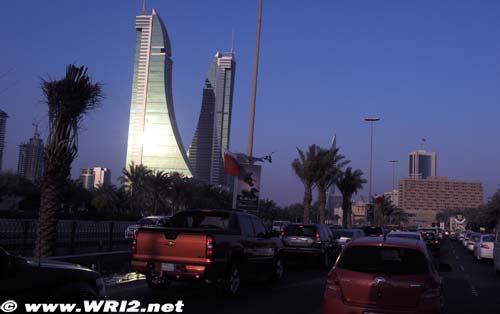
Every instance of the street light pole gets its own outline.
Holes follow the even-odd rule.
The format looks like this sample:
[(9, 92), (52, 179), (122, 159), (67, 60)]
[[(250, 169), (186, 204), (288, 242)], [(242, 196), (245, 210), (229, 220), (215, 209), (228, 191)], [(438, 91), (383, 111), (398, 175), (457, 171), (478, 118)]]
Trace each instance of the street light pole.
[(369, 193), (368, 198), (370, 203), (371, 201), (372, 192), (373, 176), (373, 128), (374, 122), (380, 121), (380, 118), (376, 117), (369, 117), (371, 118), (366, 118), (364, 119), (365, 121), (370, 123), (371, 132), (370, 143), (370, 160), (369, 181)]
[(258, 13), (257, 34), (256, 43), (256, 47), (254, 59), (254, 64), (253, 81), (251, 102), (250, 113), (250, 120), (248, 140), (247, 153), (249, 159), (249, 163), (252, 164), (254, 131), (256, 99), (257, 87), (258, 70), (259, 62), (260, 40), (261, 34), (262, 12), (263, 0), (259, 0)]

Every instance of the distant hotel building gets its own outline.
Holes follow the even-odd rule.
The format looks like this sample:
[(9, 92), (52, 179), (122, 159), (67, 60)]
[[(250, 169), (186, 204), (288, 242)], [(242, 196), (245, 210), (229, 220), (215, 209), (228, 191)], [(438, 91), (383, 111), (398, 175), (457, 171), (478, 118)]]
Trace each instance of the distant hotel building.
[(100, 186), (107, 185), (111, 184), (111, 171), (107, 168), (97, 167), (92, 168), (87, 168), (81, 169), (80, 180), (84, 188), (88, 190), (92, 190)]
[(449, 180), (445, 177), (427, 177), (427, 179), (410, 178), (402, 179), (399, 186), (399, 207), (411, 215), (411, 220), (416, 224), (429, 224), (435, 221), (435, 216), (438, 211), (450, 209), (460, 209), (477, 208), (483, 205), (483, 188), (481, 183), (457, 181), (453, 180)]
[(2, 170), (3, 160), (3, 153), (5, 145), (5, 144), (6, 124), (8, 116), (4, 111), (0, 110), (0, 171)]
[(191, 144), (188, 153), (194, 177), (202, 181), (215, 185), (228, 185), (232, 182), (226, 182), (226, 176), (224, 172), (223, 155), (225, 151), (229, 149), (232, 108), (234, 84), (235, 72), (235, 63), (233, 51), (226, 53), (217, 52), (212, 62), (205, 80), (202, 96), (202, 102), (200, 114), (197, 127)]
[(145, 12), (136, 17), (136, 41), (133, 82), (130, 113), (126, 168), (132, 163), (137, 165), (142, 164), (153, 170), (161, 170), (167, 172), (178, 172), (187, 176), (192, 176), (185, 150), (177, 126), (175, 117), (172, 93), (172, 70), (171, 47), (166, 28), (154, 9), (150, 15)]
[(17, 173), (21, 176), (33, 182), (39, 181), (43, 175), (44, 155), (44, 148), (43, 141), (40, 137), (40, 135), (36, 130), (33, 137), (29, 139), (29, 141), (25, 143), (21, 143), (19, 147), (19, 151)]
[(422, 149), (409, 153), (409, 178), (418, 178), (425, 179), (429, 177), (433, 177), (437, 176), (437, 156), (435, 152), (428, 152)]

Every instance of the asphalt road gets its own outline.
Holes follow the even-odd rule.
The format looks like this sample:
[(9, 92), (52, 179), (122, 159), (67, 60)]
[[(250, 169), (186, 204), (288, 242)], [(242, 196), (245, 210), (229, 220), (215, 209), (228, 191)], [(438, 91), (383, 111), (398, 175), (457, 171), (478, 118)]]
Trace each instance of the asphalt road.
[(445, 308), (447, 314), (464, 314), (468, 313), (481, 314), (496, 314), (500, 313), (500, 278), (494, 274), (492, 261), (488, 260), (478, 262), (473, 260), (473, 255), (468, 253), (466, 249), (462, 246), (460, 242), (445, 240), (442, 246), (442, 253), (441, 262), (447, 263), (452, 266), (452, 272), (443, 274), (446, 301)]
[[(220, 290), (213, 286), (183, 283), (177, 284), (166, 291), (149, 291), (144, 280), (139, 280), (123, 284), (118, 284), (108, 288), (109, 298), (115, 300), (140, 300), (143, 306), (147, 303), (174, 303), (178, 300), (184, 300), (184, 313), (252, 313), (265, 314), (269, 313), (304, 314), (313, 314), (320, 313), (322, 299), (326, 278), (326, 272), (307, 264), (297, 263), (289, 266), (283, 282), (274, 285), (264, 280), (253, 280), (244, 282), (239, 296), (233, 297), (227, 297)], [(446, 239), (442, 244), (441, 262), (447, 263), (452, 266), (452, 272), (443, 274), (443, 280), (446, 300), (445, 309), (445, 314), (500, 314), (500, 278), (494, 275), (492, 262), (476, 262), (458, 242), (452, 242)]]

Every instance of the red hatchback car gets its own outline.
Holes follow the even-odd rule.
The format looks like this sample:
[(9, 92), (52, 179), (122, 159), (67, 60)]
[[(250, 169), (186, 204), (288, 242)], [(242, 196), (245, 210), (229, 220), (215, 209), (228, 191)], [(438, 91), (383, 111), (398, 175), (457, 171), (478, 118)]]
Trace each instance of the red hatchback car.
[[(442, 313), (443, 301), (441, 279), (426, 246), (425, 242), (417, 240), (398, 238), (370, 237), (372, 238), (360, 238), (353, 241), (346, 246), (333, 268), (328, 275), (322, 310), (322, 314), (389, 314)], [(440, 270), (449, 271), (450, 265), (442, 264)]]

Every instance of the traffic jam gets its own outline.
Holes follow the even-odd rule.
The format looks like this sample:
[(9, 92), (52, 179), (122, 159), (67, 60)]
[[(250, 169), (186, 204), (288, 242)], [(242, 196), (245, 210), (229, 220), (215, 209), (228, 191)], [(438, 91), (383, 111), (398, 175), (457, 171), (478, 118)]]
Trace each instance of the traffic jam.
[[(0, 259), (2, 266), (0, 293), (7, 299), (19, 302), (87, 302), (91, 300), (139, 300), (143, 302), (183, 302), (184, 307), (177, 307), (181, 311), (191, 313), (205, 312), (199, 306), (206, 308), (207, 297), (217, 298), (218, 311), (238, 313), (246, 311), (234, 308), (235, 302), (247, 298), (253, 303), (275, 296), (279, 299), (284, 291), (288, 291), (281, 309), (294, 314), (297, 307), (288, 308), (296, 294), (315, 294), (314, 298), (303, 298), (300, 304), (306, 304), (312, 313), (463, 313), (454, 299), (466, 296), (456, 294), (443, 278), (452, 273), (464, 273), (468, 281), (474, 280), (473, 276), (465, 274), (465, 267), (490, 268), (488, 280), (500, 272), (500, 245), (497, 235), (461, 230), (452, 231), (436, 227), (424, 228), (388, 229), (381, 227), (368, 227), (345, 229), (336, 226), (321, 224), (306, 224), (277, 221), (268, 229), (257, 216), (238, 210), (188, 210), (178, 213), (161, 224), (144, 225), (137, 227), (132, 236), (132, 253), (125, 277), (134, 279), (109, 284), (108, 276), (101, 276), (98, 272), (75, 264), (23, 258), (0, 251)], [(471, 287), (472, 295), (479, 297), (478, 287)], [(462, 259), (468, 263), (457, 264)]]

